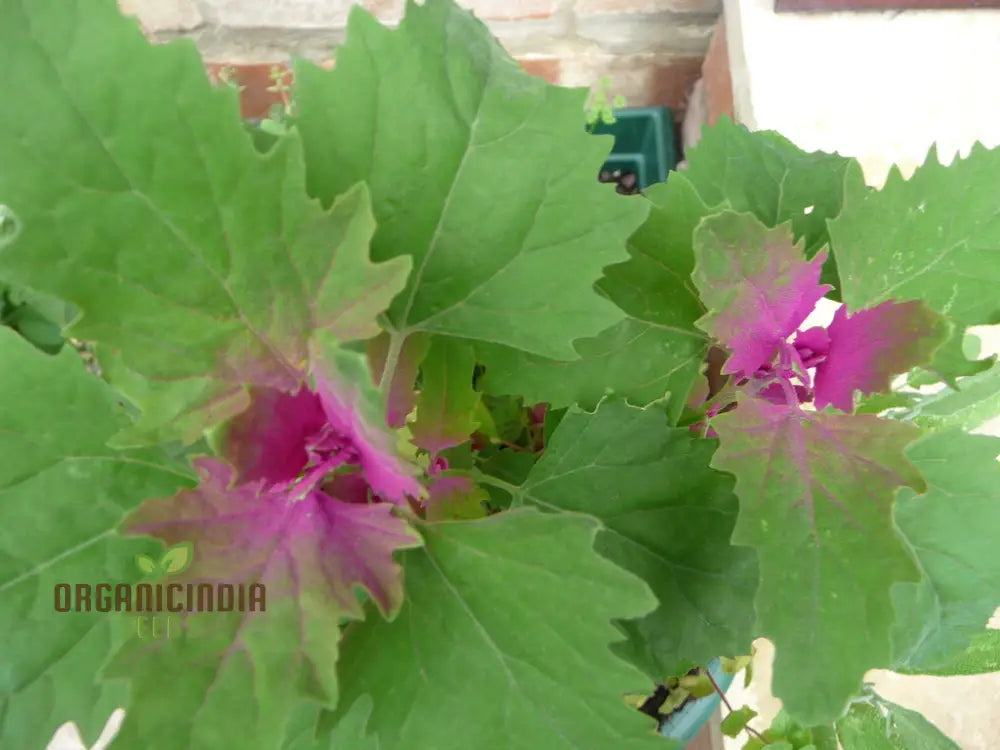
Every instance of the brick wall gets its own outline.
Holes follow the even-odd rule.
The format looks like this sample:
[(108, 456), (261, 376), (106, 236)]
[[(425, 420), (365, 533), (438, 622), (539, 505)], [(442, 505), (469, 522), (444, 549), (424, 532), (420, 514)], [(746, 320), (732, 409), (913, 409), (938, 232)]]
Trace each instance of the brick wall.
[[(460, 4), (474, 11), (528, 71), (562, 85), (589, 86), (605, 75), (612, 79), (611, 93), (625, 95), (629, 106), (669, 105), (680, 119), (693, 85), (701, 74), (701, 65), (721, 8), (721, 0), (459, 0)], [(194, 38), (207, 62), (234, 67), (237, 80), (244, 86), (244, 111), (247, 116), (263, 116), (275, 97), (267, 92), (270, 68), (295, 56), (321, 62), (331, 59), (331, 50), (343, 41), (351, 0), (119, 0), (124, 11), (137, 16), (150, 37), (160, 42), (183, 36)], [(385, 23), (397, 23), (406, 0), (357, 0)]]

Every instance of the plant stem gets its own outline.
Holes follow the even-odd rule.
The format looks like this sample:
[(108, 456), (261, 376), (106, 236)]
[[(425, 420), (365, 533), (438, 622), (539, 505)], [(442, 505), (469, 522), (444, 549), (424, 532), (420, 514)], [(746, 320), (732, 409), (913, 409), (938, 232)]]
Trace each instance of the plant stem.
[(406, 336), (396, 331), (390, 331), (390, 337), (389, 344), (378, 387), (384, 397), (388, 397), (389, 392), (398, 363), (401, 352)]
[(720, 407), (719, 411), (724, 407), (735, 401), (737, 394), (737, 388), (731, 383), (727, 383), (724, 388), (708, 399), (693, 411), (684, 419), (677, 423), (679, 427), (689, 426), (705, 419), (707, 424), (711, 418), (708, 414), (716, 405)]
[(503, 490), (510, 494), (512, 498), (511, 507), (518, 507), (523, 504), (523, 500), (520, 487), (472, 468), (471, 470), (458, 470), (449, 473), (462, 474), (473, 479), (481, 484), (493, 486)]
[[(734, 711), (726, 696), (708, 669), (705, 667), (704, 672), (729, 713), (733, 713)], [(747, 724), (743, 729), (749, 734), (757, 738), (766, 743), (766, 741), (762, 735)]]

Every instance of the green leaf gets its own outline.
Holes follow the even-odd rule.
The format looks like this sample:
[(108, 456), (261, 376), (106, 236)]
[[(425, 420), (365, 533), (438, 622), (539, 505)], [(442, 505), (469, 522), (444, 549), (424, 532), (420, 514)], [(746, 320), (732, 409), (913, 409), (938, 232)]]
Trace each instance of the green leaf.
[(416, 418), (411, 427), (414, 444), (433, 454), (465, 442), (476, 428), (475, 412), (481, 400), (480, 394), (473, 389), (473, 373), (476, 363), (474, 350), (469, 342), (443, 337), (433, 337), (421, 367), (422, 386), (416, 405)]
[(424, 4), (409, 3), (398, 29), (387, 29), (358, 7), (350, 13), (346, 43), (337, 49), (337, 65), (329, 71), (299, 60), (295, 67), (298, 125), (305, 147), (310, 193), (327, 202), (361, 179), (369, 183), (378, 228), (371, 247), (375, 260), (412, 255), (415, 272), (388, 311), (389, 326), (401, 334), (423, 331), (498, 343), (554, 359), (575, 359), (572, 340), (597, 334), (623, 318), (619, 310), (592, 291), (603, 267), (625, 258), (624, 242), (647, 215), (647, 204), (609, 191), (595, 179), (609, 149), (610, 139), (587, 134), (579, 123), (587, 92), (554, 87), (522, 70), (478, 19), (451, 0), (429, 0)]
[(304, 700), (299, 702), (293, 711), (285, 730), (285, 737), (279, 750), (329, 750), (330, 744), (327, 737), (317, 737), (318, 720), (321, 710), (321, 704), (311, 701)]
[[(994, 250), (1000, 242), (1000, 227), (995, 208), (1000, 197), (994, 177), (1000, 167), (1000, 150), (987, 150), (977, 143), (967, 158), (954, 160), (948, 167), (942, 166), (933, 147), (924, 165), (905, 181), (897, 170), (892, 170), (884, 187), (877, 191), (865, 187), (859, 167), (852, 167), (847, 177), (843, 213), (829, 225), (834, 249), (843, 277), (843, 299), (852, 310), (870, 307), (886, 300), (920, 299), (956, 324), (951, 340), (938, 353), (929, 368), (949, 376), (968, 374), (984, 367), (967, 361), (961, 348), (966, 326), (1000, 322), (1000, 304), (995, 293), (1000, 273)], [(957, 202), (955, 195), (969, 196)]]
[(42, 317), (60, 329), (71, 322), (79, 313), (63, 300), (29, 290), (12, 288), (0, 284), (7, 302), (14, 307), (29, 307)]
[[(649, 718), (626, 707), (621, 696), (646, 688), (648, 678), (612, 655), (607, 646), (617, 636), (611, 618), (640, 616), (656, 603), (643, 583), (595, 553), (592, 546), (600, 525), (594, 520), (578, 514), (542, 514), (533, 509), (521, 509), (470, 522), (448, 522), (423, 526), (424, 549), (403, 555), (408, 597), (397, 619), (390, 623), (371, 616), (349, 630), (342, 645), (341, 663), (342, 697), (333, 721), (338, 721), (362, 696), (371, 695), (375, 707), (367, 726), (385, 750), (417, 748), (508, 748), (512, 750), (575, 750), (580, 747), (646, 748), (660, 750), (667, 746)], [(585, 614), (578, 609), (581, 601), (587, 602)]]
[(738, 736), (752, 719), (759, 714), (748, 706), (744, 706), (727, 714), (721, 723), (721, 731), (728, 737), (734, 738)]
[[(119, 650), (103, 674), (108, 679), (130, 678), (130, 702), (115, 744), (125, 750), (137, 750), (155, 747), (159, 750), (209, 750), (223, 746), (262, 750), (275, 747), (284, 735), (285, 723), (301, 695), (326, 676), (311, 673), (294, 655), (298, 639), (293, 637), (302, 615), (291, 610), (288, 597), (277, 606), (268, 601), (265, 616), (253, 618), (237, 612), (215, 612), (186, 615), (181, 634), (156, 641), (132, 639)], [(335, 662), (336, 641), (332, 638), (327, 648), (331, 665)], [(164, 700), (164, 686), (169, 684), (169, 700)]]
[(712, 695), (716, 692), (714, 683), (710, 677), (704, 673), (700, 672), (696, 674), (685, 675), (679, 678), (679, 687), (686, 691), (692, 698), (703, 698)]
[(455, 520), (470, 520), (487, 516), (485, 503), (489, 501), (489, 494), (469, 477), (445, 474), (434, 479), (429, 489), (429, 496), (425, 504), (426, 509), (425, 516), (428, 521)]
[(628, 240), (630, 260), (608, 267), (597, 288), (630, 316), (595, 337), (573, 342), (580, 359), (561, 362), (494, 345), (477, 345), (478, 360), (487, 366), (484, 387), (490, 393), (519, 393), (530, 403), (547, 402), (555, 409), (576, 403), (589, 410), (611, 392), (641, 406), (669, 395), (671, 421), (678, 420), (686, 398), (702, 367), (709, 343), (693, 323), (705, 312), (689, 279), (694, 264), (692, 234), (700, 219), (713, 211), (704, 204), (681, 173), (672, 173), (666, 184), (653, 185), (644, 195), (652, 209), (646, 222)]
[(803, 725), (821, 724), (836, 719), (859, 688), (865, 670), (890, 663), (890, 632), (895, 616), (889, 592), (895, 583), (918, 580), (918, 571), (895, 529), (892, 511), (896, 488), (905, 485), (920, 491), (925, 487), (918, 471), (904, 456), (904, 449), (921, 435), (914, 426), (875, 417), (806, 412), (747, 397), (735, 409), (712, 420), (721, 442), (711, 466), (735, 475), (740, 508), (732, 542), (757, 548), (760, 558), (760, 587), (757, 594), (757, 634), (772, 639), (777, 649), (772, 690), (790, 714)]
[(781, 709), (774, 718), (770, 727), (764, 734), (771, 739), (780, 738), (787, 741), (796, 750), (840, 750), (833, 724), (804, 727), (793, 720), (785, 710)]
[[(366, 733), (366, 729), (373, 707), (373, 702), (370, 695), (363, 695), (355, 701), (329, 732), (327, 745), (324, 746), (324, 750), (380, 750), (382, 745), (377, 735)], [(321, 722), (320, 727), (322, 732), (324, 726)]]
[(554, 409), (550, 408), (546, 410), (543, 425), (543, 442), (546, 447), (549, 444), (552, 436), (565, 416), (568, 412), (568, 408), (558, 409)]
[(310, 335), (321, 328), (346, 341), (377, 335), (376, 317), (403, 287), (411, 262), (404, 258), (376, 265), (369, 260), (368, 243), (375, 227), (365, 186), (345, 186), (329, 212), (307, 199), (300, 141), (295, 132), (281, 139), (265, 156), (257, 153), (239, 117), (236, 91), (212, 87), (191, 40), (155, 46), (146, 40), (134, 20), (122, 17), (114, 0), (44, 0), (28, 3), (0, 0), (0, 45), (19, 65), (0, 68), (0, 84), (7, 101), (0, 141), (0, 197), (21, 219), (20, 237), (0, 253), (0, 275), (18, 284), (66, 299), (84, 312), (68, 333), (118, 351), (129, 370), (150, 381), (137, 404), (156, 418), (138, 426), (130, 442), (164, 440), (166, 432), (192, 442), (206, 425), (207, 415), (185, 421), (187, 414), (227, 400), (229, 412), (239, 411), (238, 395), (245, 383), (290, 388), (298, 385)]
[(71, 306), (61, 300), (22, 289), (16, 289), (0, 282), (0, 323), (12, 327), (38, 348), (50, 354), (57, 354), (64, 342), (62, 330), (76, 315)]
[(938, 429), (949, 427), (958, 427), (968, 430), (973, 430), (1000, 416), (1000, 363), (985, 371), (968, 377), (960, 378), (955, 384), (955, 388), (948, 388), (922, 398), (907, 412), (907, 418), (922, 426)]
[[(401, 345), (391, 383), (386, 395), (386, 421), (389, 426), (395, 428), (403, 428), (416, 405), (416, 384), (421, 364), (427, 355), (432, 337), (419, 334), (407, 337)], [(377, 383), (381, 381), (391, 339), (389, 334), (383, 333), (369, 341), (366, 347), (370, 369)]]
[(600, 518), (606, 527), (598, 536), (596, 549), (607, 558), (646, 581), (659, 599), (659, 607), (642, 619), (619, 623), (630, 640), (613, 649), (640, 667), (655, 681), (706, 662), (720, 653), (738, 653), (753, 637), (753, 599), (758, 575), (755, 556), (750, 550), (729, 545), (737, 508), (730, 478), (707, 467), (716, 441), (699, 440), (683, 428), (670, 428), (660, 404), (637, 408), (620, 401), (604, 401), (592, 414), (571, 406), (544, 453), (520, 488), (525, 501), (544, 509), (581, 512)]
[(1000, 535), (1000, 466), (996, 460), (1000, 450), (1000, 439), (950, 429), (930, 434), (909, 448), (907, 455), (920, 471), (929, 486), (926, 493), (917, 497), (910, 489), (901, 492), (896, 504), (895, 519), (923, 574), (922, 582), (898, 584), (892, 594), (898, 621), (893, 632), (894, 652), (893, 667), (912, 671), (941, 667), (963, 652), (982, 630), (1000, 602), (1000, 559), (995, 542)]
[(750, 655), (742, 655), (734, 658), (721, 657), (720, 661), (724, 673), (734, 675), (745, 669), (751, 667), (753, 657)]
[(637, 320), (627, 320), (590, 339), (579, 339), (574, 344), (580, 359), (566, 362), (536, 356), (507, 347), (480, 344), (476, 348), (478, 358), (488, 369), (482, 385), (487, 392), (495, 394), (521, 393), (529, 403), (550, 403), (554, 409), (576, 404), (592, 409), (606, 395), (619, 395), (638, 405), (644, 405), (670, 395), (670, 408), (676, 419), (684, 405), (684, 398), (700, 371), (707, 348), (707, 340), (695, 332), (688, 334), (668, 330)]
[[(688, 168), (683, 173), (707, 205), (727, 204), (735, 211), (752, 213), (770, 229), (791, 220), (795, 242), (804, 240), (806, 256), (811, 258), (830, 241), (826, 222), (840, 213), (844, 198), (844, 175), (853, 161), (838, 155), (819, 152), (804, 152), (783, 136), (773, 131), (751, 131), (723, 116), (713, 127), (705, 129), (697, 145), (687, 153)], [(825, 262), (822, 281), (839, 287), (837, 268), (832, 257)]]
[(182, 572), (189, 566), (192, 560), (193, 550), (193, 543), (189, 542), (182, 542), (172, 546), (165, 552), (160, 561), (160, 566), (166, 574), (174, 574)]
[(879, 414), (886, 410), (893, 409), (911, 408), (920, 403), (925, 398), (917, 394), (894, 392), (858, 397), (854, 414)]
[(825, 725), (811, 728), (811, 732), (813, 743), (815, 750), (841, 750), (838, 742), (835, 727)]
[(1000, 671), (1000, 630), (990, 629), (981, 632), (974, 637), (970, 646), (959, 654), (954, 656), (944, 665), (934, 668), (923, 668), (911, 670), (904, 666), (896, 667), (896, 671), (905, 674), (926, 674), (938, 676), (971, 675), (986, 674)]
[[(532, 453), (491, 446), (480, 453), (479, 469), (484, 473), (501, 480), (506, 483), (516, 486), (524, 482), (536, 461), (536, 457)], [(495, 508), (506, 508), (510, 506), (513, 500), (511, 494), (504, 489), (491, 485), (487, 485), (486, 489), (489, 494), (491, 503)]]
[(869, 702), (855, 702), (846, 715), (836, 723), (837, 735), (844, 750), (961, 750), (957, 744), (947, 737), (936, 727), (920, 714), (873, 695)]
[(17, 330), (28, 340), (44, 352), (52, 354), (58, 352), (63, 343), (61, 326), (46, 318), (37, 311), (28, 306), (22, 306), (7, 318), (6, 323)]
[(169, 494), (194, 479), (187, 469), (153, 450), (119, 452), (104, 446), (125, 421), (111, 390), (87, 371), (76, 352), (68, 348), (55, 357), (40, 352), (8, 328), (0, 328), (0, 495), (0, 632), (4, 633), (0, 661), (0, 748), (44, 748), (59, 725), (70, 720), (76, 721), (88, 743), (95, 741), (110, 711), (125, 700), (123, 685), (98, 685), (95, 677), (122, 635), (114, 623), (126, 616), (113, 613), (55, 611), (53, 597), (55, 584), (132, 583), (140, 577), (134, 560), (156, 554), (152, 542), (121, 538), (115, 531), (125, 514), (150, 494)]
[(528, 425), (528, 414), (525, 408), (523, 400), (517, 396), (506, 396), (492, 397), (487, 395), (483, 397), (483, 402), (489, 410), (497, 438), (508, 443), (517, 443), (523, 435)]

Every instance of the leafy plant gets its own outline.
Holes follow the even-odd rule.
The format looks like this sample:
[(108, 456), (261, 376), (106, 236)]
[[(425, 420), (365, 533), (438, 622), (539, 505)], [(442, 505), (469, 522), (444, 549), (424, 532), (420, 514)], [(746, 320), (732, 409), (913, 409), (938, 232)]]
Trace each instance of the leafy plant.
[(621, 95), (615, 95), (609, 101), (608, 90), (611, 86), (611, 79), (607, 77), (602, 77), (594, 88), (586, 108), (586, 123), (588, 131), (593, 132), (600, 123), (611, 125), (617, 121), (614, 110), (626, 107), (626, 98)]
[[(989, 285), (1000, 273), (993, 242), (999, 152), (980, 150), (946, 168), (929, 161), (912, 179), (872, 191), (851, 159), (803, 152), (775, 133), (752, 133), (723, 119), (687, 156), (689, 168), (638, 196), (620, 197), (594, 180), (609, 145), (578, 127), (586, 91), (554, 87), (523, 72), (474, 17), (449, 0), (410, 3), (397, 30), (355, 8), (332, 71), (302, 61), (273, 83), (283, 102), (264, 132), (241, 123), (235, 86), (212, 86), (191, 42), (152, 46), (112, 0), (0, 0), (0, 45), (18, 64), (0, 68), (7, 105), (0, 140), (0, 279), (8, 292), (0, 336), (0, 627), (0, 748), (43, 747), (58, 724), (74, 719), (91, 741), (113, 706), (128, 709), (114, 748), (157, 750), (376, 748), (669, 748), (659, 723), (722, 689), (706, 665), (718, 656), (730, 674), (749, 667), (752, 640), (767, 636), (777, 647), (773, 689), (786, 711), (765, 728), (751, 707), (730, 707), (723, 727), (754, 748), (953, 747), (928, 721), (871, 693), (861, 681), (872, 667), (938, 675), (996, 670), (994, 633), (984, 626), (1000, 600), (998, 440), (968, 433), (1000, 412), (995, 364), (966, 358), (965, 328), (1000, 321)], [(266, 589), (266, 608), (183, 606), (181, 637), (139, 638), (130, 608), (52, 607), (54, 591), (141, 582), (175, 591)], [(806, 323), (817, 306), (843, 299), (828, 326)], [(46, 308), (47, 336), (33, 335), (27, 311)], [(936, 395), (915, 391), (905, 381), (936, 383)]]

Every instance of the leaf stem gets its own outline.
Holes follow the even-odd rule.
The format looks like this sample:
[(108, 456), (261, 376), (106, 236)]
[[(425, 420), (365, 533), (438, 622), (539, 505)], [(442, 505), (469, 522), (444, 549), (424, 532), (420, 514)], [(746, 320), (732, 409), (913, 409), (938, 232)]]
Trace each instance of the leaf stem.
[[(734, 710), (728, 700), (721, 688), (716, 681), (708, 668), (704, 668), (704, 673), (721, 699), (726, 708), (729, 713), (734, 713)], [(744, 730), (752, 736), (757, 738), (766, 743), (765, 739), (759, 732), (748, 725), (744, 725)]]
[(522, 506), (523, 500), (520, 486), (518, 486), (487, 474), (475, 469), (469, 469), (467, 470), (455, 470), (451, 473), (465, 475), (481, 484), (493, 486), (503, 490), (510, 494), (512, 499), (510, 508)]
[(403, 345), (405, 341), (406, 335), (394, 330), (389, 332), (390, 339), (386, 356), (378, 386), (381, 393), (386, 397), (388, 396), (398, 364)]
[(737, 391), (736, 387), (730, 382), (714, 395), (709, 398), (682, 420), (678, 424), (678, 426), (689, 426), (698, 422), (705, 418), (712, 409), (717, 406), (723, 407), (736, 400)]

